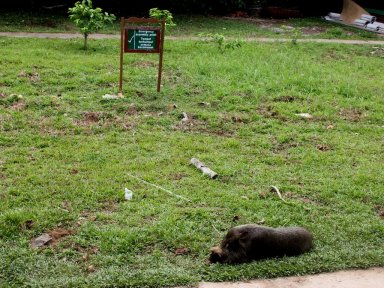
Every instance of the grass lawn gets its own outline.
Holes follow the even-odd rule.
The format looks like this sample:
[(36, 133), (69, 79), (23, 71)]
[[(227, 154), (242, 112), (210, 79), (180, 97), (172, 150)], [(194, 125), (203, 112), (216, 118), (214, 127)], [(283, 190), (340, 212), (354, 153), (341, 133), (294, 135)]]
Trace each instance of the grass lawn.
[[(124, 92), (126, 98), (113, 101), (101, 99), (103, 94), (118, 92), (119, 42), (115, 40), (90, 40), (90, 51), (81, 50), (83, 40), (14, 39), (1, 37), (0, 45), (0, 287), (155, 287), (193, 284), (198, 282), (247, 279), (313, 273), (340, 269), (384, 265), (384, 207), (383, 132), (384, 104), (383, 47), (307, 43), (295, 45), (291, 43), (274, 44), (244, 43), (241, 48), (220, 53), (213, 43), (185, 41), (166, 41), (163, 89), (156, 94), (157, 55), (126, 54)], [(206, 265), (209, 248), (219, 243), (226, 230), (235, 225), (260, 222), (273, 227), (298, 225), (306, 227), (314, 233), (315, 247), (311, 252), (298, 257), (266, 260), (237, 266)], [(188, 163), (193, 156), (198, 158), (221, 175), (217, 180), (209, 180)], [(50, 246), (32, 250), (30, 242), (43, 233), (50, 233), (54, 238)], [(189, 199), (184, 201), (128, 176), (134, 175)], [(280, 188), (286, 203), (268, 190), (272, 184)], [(125, 186), (134, 192), (133, 201), (124, 201)], [(314, 119), (302, 119), (297, 113), (310, 113)], [(182, 111), (189, 115), (190, 121), (181, 122)]]

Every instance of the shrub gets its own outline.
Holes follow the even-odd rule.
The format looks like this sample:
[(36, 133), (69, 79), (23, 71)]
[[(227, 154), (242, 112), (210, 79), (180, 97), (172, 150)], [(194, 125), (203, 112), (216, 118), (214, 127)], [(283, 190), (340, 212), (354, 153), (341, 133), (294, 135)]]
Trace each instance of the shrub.
[(74, 7), (70, 8), (68, 12), (70, 20), (74, 22), (74, 23), (80, 30), (84, 37), (84, 49), (88, 49), (87, 41), (89, 34), (93, 33), (99, 30), (104, 27), (104, 25), (108, 22), (112, 23), (116, 18), (113, 14), (109, 14), (105, 12), (103, 13), (102, 8), (92, 8), (92, 0), (84, 0), (81, 2), (76, 2)]
[(171, 28), (177, 25), (173, 21), (173, 17), (172, 13), (167, 10), (161, 10), (157, 8), (151, 8), (149, 11), (149, 15), (150, 17), (155, 18), (159, 20), (165, 20), (166, 28), (167, 29)]

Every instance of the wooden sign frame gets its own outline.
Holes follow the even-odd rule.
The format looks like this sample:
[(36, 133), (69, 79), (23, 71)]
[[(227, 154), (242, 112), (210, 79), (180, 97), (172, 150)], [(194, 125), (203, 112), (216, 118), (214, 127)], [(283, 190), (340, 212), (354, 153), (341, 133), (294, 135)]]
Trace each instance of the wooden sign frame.
[[(126, 19), (122, 16), (121, 21), (121, 36), (120, 59), (120, 70), (119, 93), (122, 94), (123, 76), (123, 69), (124, 53), (159, 53), (159, 63), (157, 87), (157, 92), (160, 92), (161, 84), (163, 60), (164, 33), (165, 31), (165, 21), (152, 18), (141, 18), (131, 17)], [(129, 42), (135, 40), (137, 36), (140, 42), (137, 46), (135, 43), (133, 49)], [(134, 33), (130, 40), (128, 35), (132, 35), (129, 31), (138, 31), (138, 36)], [(153, 37), (156, 37), (156, 42), (153, 44)]]

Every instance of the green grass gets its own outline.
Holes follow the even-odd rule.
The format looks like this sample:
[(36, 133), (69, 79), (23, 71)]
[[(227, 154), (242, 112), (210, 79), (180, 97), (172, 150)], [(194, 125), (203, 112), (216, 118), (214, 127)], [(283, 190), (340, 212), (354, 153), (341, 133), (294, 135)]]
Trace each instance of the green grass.
[[(381, 39), (382, 37), (377, 34), (358, 29), (351, 27), (330, 23), (320, 18), (291, 19), (285, 20), (251, 19), (216, 17), (210, 17), (195, 15), (175, 15), (175, 21), (177, 25), (169, 34), (178, 37), (190, 37), (197, 36), (201, 33), (221, 34), (227, 37), (239, 38), (240, 39), (255, 37), (288, 38), (312, 38), (347, 39)], [(33, 13), (4, 12), (0, 14), (0, 32), (60, 32), (73, 33), (77, 32), (76, 28), (66, 15), (39, 14)], [(112, 24), (108, 24), (99, 33), (118, 34), (120, 30), (120, 20), (118, 19)]]
[[(81, 50), (82, 40), (54, 40), (14, 39), (1, 37), (0, 45), (0, 239), (0, 287), (156, 287), (194, 284), (199, 281), (220, 281), (296, 275), (341, 269), (384, 265), (384, 226), (379, 214), (384, 210), (383, 169), (383, 54), (379, 47), (329, 44), (274, 44), (246, 43), (239, 49), (222, 53), (211, 43), (184, 41), (166, 41), (162, 93), (156, 93), (157, 55), (125, 54), (124, 99), (113, 101), (102, 100), (101, 95), (118, 92), (119, 43), (115, 40), (92, 40), (89, 51)], [(228, 228), (238, 224), (258, 222), (263, 219), (268, 226), (305, 226), (314, 233), (315, 247), (311, 252), (298, 257), (266, 260), (237, 266), (206, 265), (210, 246), (218, 244)], [(30, 247), (31, 239), (59, 228), (71, 230), (72, 234), (45, 248), (34, 250)], [(220, 174), (219, 180), (209, 180), (188, 163), (193, 156), (198, 158)], [(190, 199), (184, 201), (129, 177), (127, 172)], [(278, 186), (288, 203), (282, 201), (268, 189), (272, 185)], [(124, 201), (124, 186), (134, 191), (133, 201)], [(312, 113), (313, 120), (304, 120), (295, 115), (302, 112)], [(185, 124), (180, 121), (183, 111), (193, 119)], [(186, 255), (174, 255), (177, 248), (188, 248)], [(199, 102), (210, 102), (202, 107)]]

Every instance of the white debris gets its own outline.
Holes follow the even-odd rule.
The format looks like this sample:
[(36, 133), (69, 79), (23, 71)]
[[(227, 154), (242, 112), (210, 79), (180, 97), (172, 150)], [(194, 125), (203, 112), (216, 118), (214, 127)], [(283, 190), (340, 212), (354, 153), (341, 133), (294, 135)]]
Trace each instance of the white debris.
[(127, 188), (125, 188), (125, 199), (129, 201), (132, 200), (133, 196), (133, 192)]
[(313, 119), (313, 116), (311, 114), (307, 113), (299, 113), (294, 115), (301, 117), (302, 118), (309, 119)]
[(122, 96), (109, 94), (106, 94), (101, 97), (104, 99), (109, 100), (113, 100), (122, 98)]

